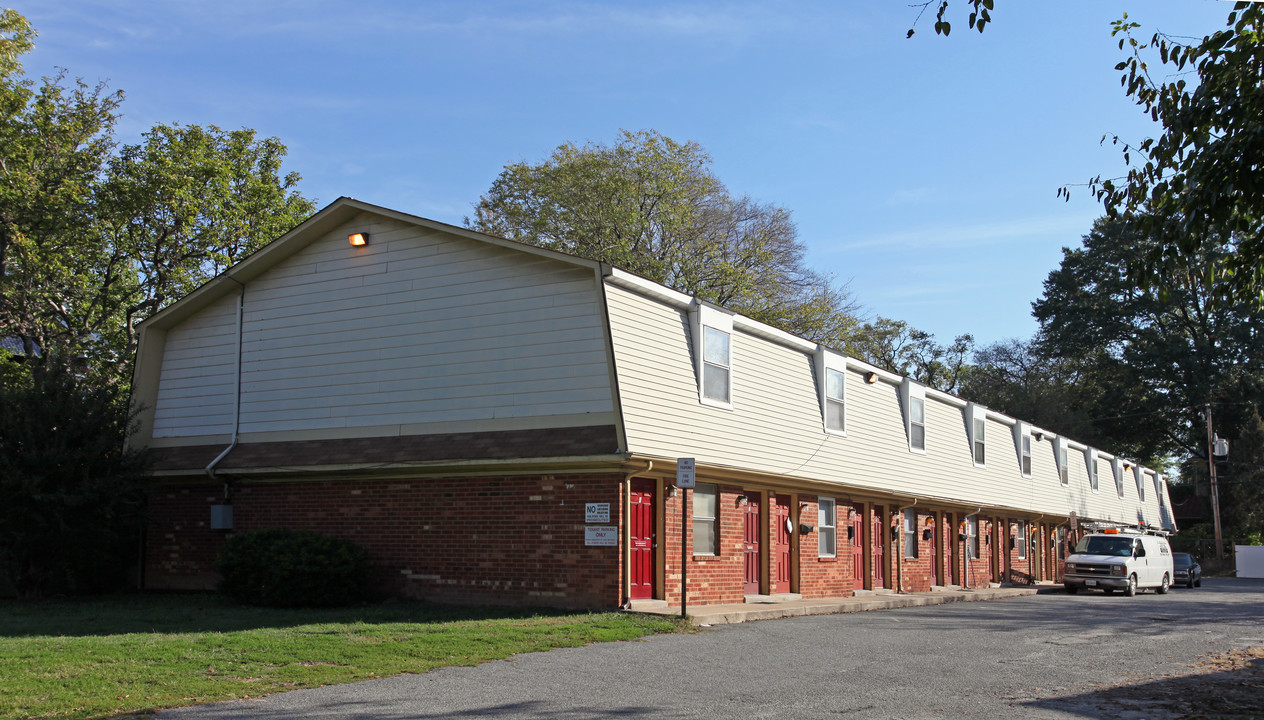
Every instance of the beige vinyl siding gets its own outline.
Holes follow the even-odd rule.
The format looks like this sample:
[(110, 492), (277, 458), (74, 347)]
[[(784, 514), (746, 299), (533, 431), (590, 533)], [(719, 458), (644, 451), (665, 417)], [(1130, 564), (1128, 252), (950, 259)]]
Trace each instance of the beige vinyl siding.
[(230, 295), (217, 301), (193, 318), (170, 331), (167, 336), (154, 412), (154, 437), (170, 437), (225, 434), (231, 434), (236, 365), (236, 295)]
[(732, 409), (709, 407), (699, 402), (686, 312), (616, 285), (607, 285), (613, 344), (629, 450), (666, 458), (692, 456), (698, 462), (895, 492), (929, 500), (940, 499), (1048, 513), (1065, 513), (1069, 506), (1091, 509), (1083, 460), (1076, 471), (1076, 451), (1071, 450), (1071, 487), (1060, 485), (1051, 437), (1033, 443), (1032, 477), (1022, 477), (1010, 424), (991, 414), (986, 422), (987, 464), (974, 466), (964, 405), (931, 391), (926, 396), (926, 453), (909, 451), (898, 386), (885, 381), (866, 385), (857, 366), (846, 372), (847, 437), (825, 433), (811, 354), (735, 329), (732, 340)]
[[(591, 417), (594, 424), (610, 424), (614, 407), (599, 299), (593, 270), (368, 214), (319, 238), (246, 284), (243, 341), (241, 433), (266, 440), (266, 434), (481, 420), (491, 430), (498, 420), (558, 416), (573, 424), (576, 415)], [(369, 232), (369, 245), (353, 249), (345, 239), (350, 231)], [(181, 393), (174, 384), (167, 393)]]

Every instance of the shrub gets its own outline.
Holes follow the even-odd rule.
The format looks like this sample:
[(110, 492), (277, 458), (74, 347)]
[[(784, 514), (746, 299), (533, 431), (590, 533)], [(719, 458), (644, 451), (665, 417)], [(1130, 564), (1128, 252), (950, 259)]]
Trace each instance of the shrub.
[(350, 605), (365, 599), (370, 568), (367, 552), (353, 541), (305, 531), (272, 528), (238, 533), (228, 539), (216, 564), (222, 578), (219, 589), (241, 603), (274, 607), (329, 607)]

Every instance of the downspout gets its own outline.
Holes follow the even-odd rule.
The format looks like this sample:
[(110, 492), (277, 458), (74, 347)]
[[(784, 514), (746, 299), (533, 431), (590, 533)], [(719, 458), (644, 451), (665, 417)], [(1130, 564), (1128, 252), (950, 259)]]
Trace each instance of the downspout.
[(627, 473), (622, 480), (620, 489), (621, 499), (621, 521), (622, 567), (621, 580), (623, 600), (622, 607), (627, 610), (630, 606), (631, 560), (631, 546), (630, 508), (631, 480), (637, 477), (646, 475), (652, 471), (654, 465), (653, 460), (647, 460), (645, 469)]
[[(896, 576), (896, 586), (897, 594), (903, 594), (902, 585), (902, 580), (904, 565), (904, 554), (902, 546), (899, 554), (896, 556), (898, 564)], [(901, 539), (903, 534), (903, 512), (916, 506), (920, 498), (913, 497), (912, 504), (901, 507), (897, 509), (901, 531)]]
[[(236, 351), (234, 384), (233, 427), (230, 445), (226, 448), (204, 469), (211, 481), (215, 479), (215, 468), (238, 444), (239, 437), (242, 371), (244, 298), (245, 286), (230, 276), (228, 278), (240, 286), (237, 302), (236, 321)], [(224, 481), (224, 498), (227, 503), (229, 499), (229, 483)]]
[[(964, 561), (964, 571), (962, 577), (964, 589), (972, 589), (969, 585), (969, 578), (971, 570), (971, 559), (969, 553), (968, 541), (965, 546)], [(965, 516), (966, 529), (968, 527), (969, 518), (976, 516), (981, 513), (983, 507), (979, 507), (976, 511)]]

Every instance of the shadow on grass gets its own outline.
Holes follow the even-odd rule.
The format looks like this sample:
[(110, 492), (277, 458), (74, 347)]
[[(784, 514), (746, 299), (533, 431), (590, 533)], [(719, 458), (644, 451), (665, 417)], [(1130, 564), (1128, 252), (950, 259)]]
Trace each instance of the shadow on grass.
[(137, 633), (165, 633), (224, 632), (330, 623), (432, 623), (569, 616), (583, 613), (546, 608), (474, 607), (440, 605), (421, 601), (390, 601), (347, 608), (281, 609), (244, 606), (213, 593), (190, 594), (125, 594), (77, 599), (62, 599), (34, 602), (0, 600), (0, 637), (61, 636), (98, 636)]

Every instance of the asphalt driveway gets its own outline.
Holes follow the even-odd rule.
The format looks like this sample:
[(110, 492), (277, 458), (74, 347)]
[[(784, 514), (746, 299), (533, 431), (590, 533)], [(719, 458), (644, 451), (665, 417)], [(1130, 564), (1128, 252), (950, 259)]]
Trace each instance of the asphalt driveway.
[(258, 699), (160, 712), (162, 720), (225, 720), (239, 718), (318, 718), (325, 720), (464, 718), (850, 718), (935, 718), (1020, 716), (1024, 718), (1182, 718), (1175, 704), (1150, 702), (1150, 689), (1195, 672), (1210, 655), (1264, 644), (1264, 580), (1208, 579), (1200, 590), (1177, 589), (1166, 595), (1046, 594), (998, 601), (753, 622), (714, 628), (695, 635), (673, 635), (532, 654), (470, 668), (447, 668), (428, 673), (280, 694)]

